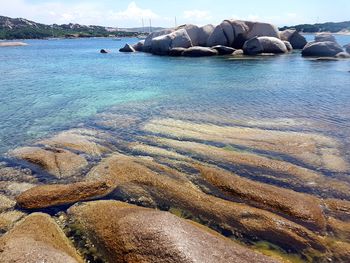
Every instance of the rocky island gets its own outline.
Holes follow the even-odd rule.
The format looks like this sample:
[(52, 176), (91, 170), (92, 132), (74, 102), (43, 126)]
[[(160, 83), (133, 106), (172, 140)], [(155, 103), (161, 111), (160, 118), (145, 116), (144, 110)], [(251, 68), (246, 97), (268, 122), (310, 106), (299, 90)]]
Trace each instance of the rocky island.
[(122, 52), (133, 52), (138, 51), (151, 53), (157, 55), (182, 56), (196, 57), (201, 56), (226, 55), (255, 55), (267, 53), (272, 54), (282, 54), (290, 52), (294, 49), (302, 49), (302, 56), (327, 57), (335, 57), (348, 58), (350, 56), (335, 40), (331, 35), (324, 34), (316, 37), (314, 42), (308, 43), (304, 37), (295, 30), (289, 29), (280, 32), (274, 25), (267, 23), (236, 20), (225, 20), (217, 26), (209, 25), (201, 27), (191, 24), (180, 26), (174, 29), (168, 29), (152, 33), (147, 38), (133, 45), (128, 44), (119, 50)]

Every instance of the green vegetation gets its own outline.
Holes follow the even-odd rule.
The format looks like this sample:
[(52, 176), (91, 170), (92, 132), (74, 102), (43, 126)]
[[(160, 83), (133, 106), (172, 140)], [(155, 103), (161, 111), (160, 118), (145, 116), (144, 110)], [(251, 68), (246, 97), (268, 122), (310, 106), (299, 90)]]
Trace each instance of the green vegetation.
[(280, 28), (280, 30), (293, 29), (295, 29), (300, 32), (309, 33), (324, 32), (328, 32), (335, 33), (343, 31), (350, 31), (350, 21), (345, 21), (347, 22), (340, 22), (336, 23), (332, 22), (313, 24), (304, 24), (293, 26), (287, 27), (287, 26)]
[(53, 37), (57, 38), (66, 37), (70, 38), (81, 37), (106, 37), (110, 36), (125, 37), (130, 37), (135, 36), (139, 33), (136, 32), (120, 31), (114, 31), (101, 26), (86, 26), (77, 24), (53, 25), (47, 25), (38, 23), (24, 19), (20, 18), (13, 19), (8, 17), (0, 16), (0, 39), (36, 39), (51, 38)]

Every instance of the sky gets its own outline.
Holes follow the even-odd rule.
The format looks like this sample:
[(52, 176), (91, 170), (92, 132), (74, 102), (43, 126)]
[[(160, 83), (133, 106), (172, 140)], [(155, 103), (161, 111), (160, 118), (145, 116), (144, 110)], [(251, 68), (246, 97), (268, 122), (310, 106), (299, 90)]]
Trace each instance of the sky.
[(142, 27), (142, 18), (148, 25), (150, 18), (153, 26), (171, 27), (175, 25), (175, 16), (178, 25), (188, 23), (202, 25), (210, 23), (217, 24), (223, 20), (230, 18), (269, 22), (279, 26), (307, 23), (350, 21), (350, 0), (264, 0), (250, 0), (246, 1), (226, 0), (175, 0), (171, 1), (163, 0), (0, 0), (0, 15), (12, 17), (20, 17), (46, 24), (78, 23), (88, 25), (97, 25), (117, 27)]

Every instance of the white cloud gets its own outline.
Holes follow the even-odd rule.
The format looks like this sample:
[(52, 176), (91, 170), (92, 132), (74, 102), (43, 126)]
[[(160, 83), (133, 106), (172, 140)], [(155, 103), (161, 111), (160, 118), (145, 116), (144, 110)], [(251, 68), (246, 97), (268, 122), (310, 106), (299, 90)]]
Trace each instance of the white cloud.
[(121, 5), (115, 5), (118, 7), (116, 8), (107, 7), (98, 3), (86, 2), (67, 3), (59, 2), (48, 2), (31, 4), (24, 0), (0, 0), (1, 14), (12, 17), (23, 17), (38, 22), (50, 24), (55, 23), (61, 24), (64, 23), (77, 23), (91, 25), (120, 26), (118, 27), (137, 26), (141, 25), (141, 19), (152, 19), (153, 24), (157, 24), (161, 25), (169, 20), (158, 15), (150, 9), (138, 6), (136, 2), (132, 1), (128, 5), (125, 10), (117, 9)]
[(184, 13), (183, 17), (186, 19), (199, 20), (208, 20), (212, 19), (211, 13), (209, 11), (197, 10), (185, 10)]
[(117, 12), (114, 13), (116, 19), (140, 19), (144, 18), (149, 19), (154, 19), (159, 18), (159, 15), (155, 14), (152, 10), (148, 9), (143, 9), (138, 6), (137, 5), (135, 2), (131, 2), (125, 11)]

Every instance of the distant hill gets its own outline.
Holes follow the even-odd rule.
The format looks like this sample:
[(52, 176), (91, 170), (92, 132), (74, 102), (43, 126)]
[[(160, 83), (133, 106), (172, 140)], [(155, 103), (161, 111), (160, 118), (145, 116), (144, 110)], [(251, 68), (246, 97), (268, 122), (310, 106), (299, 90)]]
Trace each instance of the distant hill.
[[(143, 32), (142, 28), (130, 28), (120, 29), (109, 27), (98, 26), (88, 25), (90, 26), (69, 23), (71, 24), (56, 25), (58, 24), (48, 25), (38, 23), (22, 18), (13, 18), (2, 16), (0, 16), (0, 39), (38, 39), (64, 37), (70, 38), (79, 37), (103, 37), (114, 36), (127, 37), (139, 35), (139, 32)], [(151, 28), (152, 32), (162, 28)], [(145, 31), (148, 32), (149, 28), (145, 28)]]
[(350, 30), (350, 21), (346, 21), (344, 22), (329, 22), (325, 23), (309, 24), (302, 24), (294, 26), (287, 26), (280, 28), (280, 30), (291, 29), (295, 29), (300, 32), (308, 33), (327, 32), (335, 33), (342, 32), (349, 32)]

